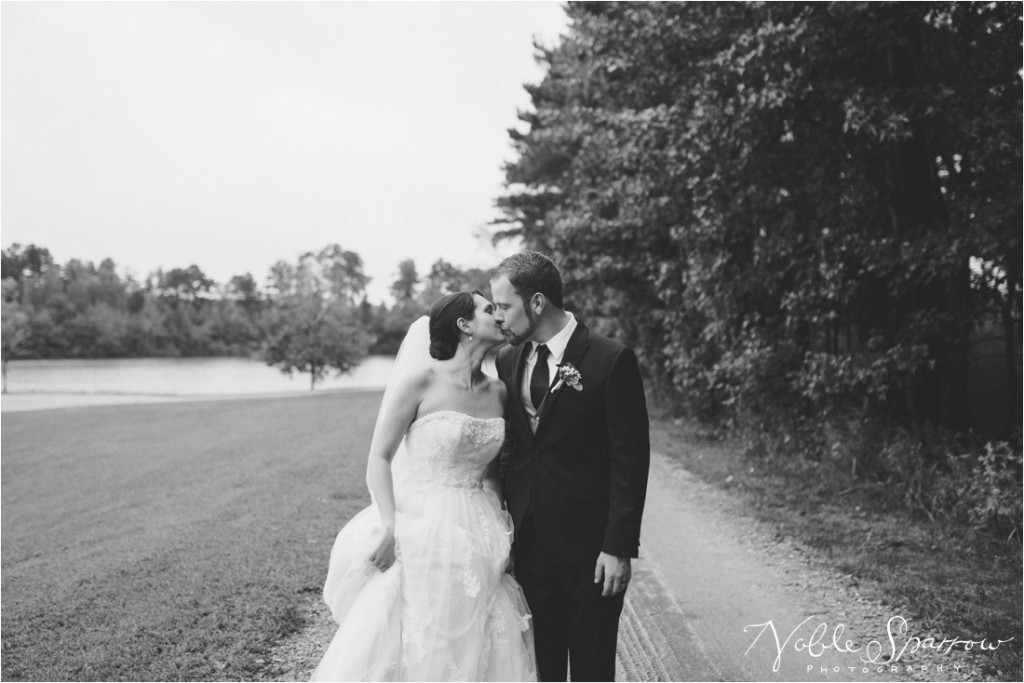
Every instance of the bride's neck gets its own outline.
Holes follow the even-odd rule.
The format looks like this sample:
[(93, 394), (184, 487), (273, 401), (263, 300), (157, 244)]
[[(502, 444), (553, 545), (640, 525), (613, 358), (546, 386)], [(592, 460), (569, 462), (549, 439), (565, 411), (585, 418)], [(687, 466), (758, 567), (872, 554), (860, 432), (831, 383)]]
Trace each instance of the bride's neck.
[(454, 355), (449, 361), (449, 370), (453, 379), (461, 383), (465, 388), (472, 390), (483, 380), (482, 363), (487, 350), (480, 346), (471, 347), (464, 344), (459, 344)]

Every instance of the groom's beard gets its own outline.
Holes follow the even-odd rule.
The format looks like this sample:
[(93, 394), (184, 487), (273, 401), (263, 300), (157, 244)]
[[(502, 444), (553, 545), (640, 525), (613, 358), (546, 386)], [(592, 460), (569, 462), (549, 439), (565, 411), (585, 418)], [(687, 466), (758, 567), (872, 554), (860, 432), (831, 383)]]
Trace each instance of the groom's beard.
[(528, 325), (525, 331), (519, 334), (514, 334), (509, 330), (508, 341), (512, 346), (517, 346), (528, 340), (532, 335), (536, 328), (539, 321), (539, 317), (527, 308)]

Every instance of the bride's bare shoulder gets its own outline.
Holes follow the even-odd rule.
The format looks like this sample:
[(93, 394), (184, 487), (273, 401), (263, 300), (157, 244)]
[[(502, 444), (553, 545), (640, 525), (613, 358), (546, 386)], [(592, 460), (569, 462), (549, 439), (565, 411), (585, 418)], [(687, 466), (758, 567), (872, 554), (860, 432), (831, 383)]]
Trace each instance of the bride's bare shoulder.
[(503, 404), (507, 396), (507, 388), (504, 382), (499, 379), (493, 378), (488, 378), (487, 391), (494, 394)]
[(407, 372), (397, 379), (397, 386), (401, 392), (420, 395), (432, 385), (436, 380), (436, 371), (431, 366), (423, 366)]

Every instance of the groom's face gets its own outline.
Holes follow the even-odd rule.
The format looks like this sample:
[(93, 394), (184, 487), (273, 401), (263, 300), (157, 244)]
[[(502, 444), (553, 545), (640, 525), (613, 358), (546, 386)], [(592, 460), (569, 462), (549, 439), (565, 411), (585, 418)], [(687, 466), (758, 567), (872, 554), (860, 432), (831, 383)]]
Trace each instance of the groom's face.
[(510, 344), (519, 345), (530, 338), (537, 326), (537, 316), (525, 306), (523, 301), (506, 276), (502, 275), (491, 281), (491, 292), (495, 307), (494, 317), (504, 335)]

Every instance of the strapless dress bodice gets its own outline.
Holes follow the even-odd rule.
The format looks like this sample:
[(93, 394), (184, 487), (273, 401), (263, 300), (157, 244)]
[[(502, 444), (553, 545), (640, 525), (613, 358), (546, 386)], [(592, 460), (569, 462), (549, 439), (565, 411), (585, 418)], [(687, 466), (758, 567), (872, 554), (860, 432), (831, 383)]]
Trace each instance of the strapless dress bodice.
[(407, 476), (410, 483), (428, 484), (460, 488), (480, 488), (487, 466), (499, 452), (505, 437), (505, 423), (503, 418), (478, 418), (461, 412), (445, 410), (427, 414), (413, 422), (406, 435), (407, 462)]

